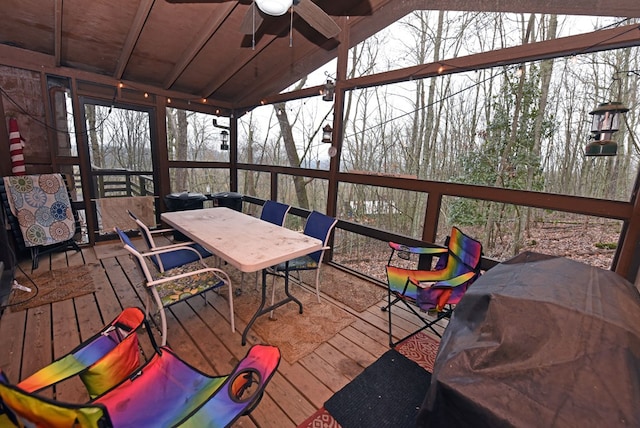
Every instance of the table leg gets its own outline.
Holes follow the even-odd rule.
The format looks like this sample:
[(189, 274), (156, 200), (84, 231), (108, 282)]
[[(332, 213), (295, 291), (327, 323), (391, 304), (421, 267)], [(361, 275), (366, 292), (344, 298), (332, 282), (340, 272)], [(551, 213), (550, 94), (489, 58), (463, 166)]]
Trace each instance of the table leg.
[(299, 313), (303, 314), (303, 306), (300, 301), (290, 294), (289, 289), (288, 263), (287, 261), (285, 272), (285, 291), (286, 297), (282, 300), (273, 304), (270, 306), (265, 308), (266, 298), (266, 292), (267, 272), (266, 268), (262, 270), (262, 292), (260, 305), (255, 313), (245, 328), (242, 335), (242, 346), (246, 345), (246, 337), (251, 327), (258, 317), (267, 313), (287, 303), (292, 301), (297, 303), (299, 307)]

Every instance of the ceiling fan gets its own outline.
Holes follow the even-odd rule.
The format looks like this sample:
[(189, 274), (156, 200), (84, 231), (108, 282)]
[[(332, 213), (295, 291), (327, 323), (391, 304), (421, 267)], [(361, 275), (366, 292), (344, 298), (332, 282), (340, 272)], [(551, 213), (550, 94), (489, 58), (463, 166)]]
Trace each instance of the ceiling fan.
[[(314, 29), (328, 39), (335, 37), (340, 33), (341, 29), (333, 19), (333, 18), (311, 0), (252, 0), (250, 9), (245, 16), (240, 29), (245, 34), (253, 34), (260, 26), (266, 17), (271, 16), (281, 16), (290, 11), (298, 15)], [(218, 3), (231, 0), (166, 0), (171, 3)]]
[(273, 16), (282, 16), (290, 10), (297, 14), (313, 28), (328, 39), (335, 37), (340, 33), (341, 29), (332, 18), (311, 0), (254, 0), (249, 11), (245, 17), (241, 29), (245, 34), (251, 34), (261, 25), (264, 19), (264, 15)]

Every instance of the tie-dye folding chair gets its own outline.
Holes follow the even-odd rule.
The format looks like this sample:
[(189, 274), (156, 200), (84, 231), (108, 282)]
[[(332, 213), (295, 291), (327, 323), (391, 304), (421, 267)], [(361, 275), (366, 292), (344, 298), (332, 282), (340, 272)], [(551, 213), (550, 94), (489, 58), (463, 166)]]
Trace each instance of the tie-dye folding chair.
[[(279, 365), (280, 355), (278, 348), (266, 345), (254, 345), (228, 376), (210, 376), (187, 364), (166, 346), (158, 347), (151, 334), (150, 339), (156, 351), (150, 360), (108, 391), (85, 404), (65, 403), (42, 397), (17, 385), (11, 385), (0, 370), (0, 426), (37, 427), (93, 427), (97, 428), (120, 427), (227, 427), (241, 416), (250, 413), (260, 402), (265, 388)], [(146, 328), (150, 331), (148, 322), (144, 320)]]
[(99, 332), (62, 357), (23, 380), (17, 385), (20, 389), (28, 393), (37, 392), (66, 379), (79, 375), (89, 394), (93, 398), (105, 392), (133, 373), (140, 365), (140, 358), (137, 331), (142, 325), (145, 317), (144, 313), (140, 308), (133, 307), (123, 310), (121, 314)]
[[(466, 235), (454, 226), (447, 241), (447, 248), (431, 247), (408, 247), (391, 242), (392, 254), (386, 268), (388, 281), (388, 304), (381, 309), (388, 312), (389, 334), (389, 343), (392, 348), (398, 343), (428, 328), (440, 337), (440, 334), (433, 326), (444, 318), (450, 318), (454, 307), (460, 300), (468, 288), (480, 275), (480, 265), (482, 253), (482, 246), (480, 242)], [(422, 321), (420, 328), (397, 341), (393, 342), (392, 325), (392, 307), (402, 301), (406, 307)], [(439, 256), (438, 261), (434, 270), (408, 269), (390, 265), (394, 252), (405, 252), (426, 255)]]

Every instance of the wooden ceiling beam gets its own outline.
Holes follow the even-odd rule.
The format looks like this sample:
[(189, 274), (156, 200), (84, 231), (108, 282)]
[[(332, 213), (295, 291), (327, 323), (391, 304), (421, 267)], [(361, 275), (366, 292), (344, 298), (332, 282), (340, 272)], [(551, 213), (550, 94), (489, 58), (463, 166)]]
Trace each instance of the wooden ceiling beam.
[[(57, 75), (115, 87), (120, 83), (142, 92), (147, 92), (158, 96), (171, 98), (177, 100), (193, 100), (193, 94), (178, 91), (168, 90), (158, 87), (138, 82), (132, 82), (111, 77), (105, 75), (63, 66), (55, 66), (53, 55), (44, 54), (6, 45), (0, 44), (0, 64), (12, 67), (24, 69), (47, 74), (53, 74)], [(212, 99), (208, 104), (212, 109), (218, 107), (228, 110), (230, 110), (234, 107), (228, 102)]]
[(139, 5), (128, 33), (120, 55), (113, 75), (115, 79), (120, 80), (122, 77), (138, 40), (148, 17), (155, 0), (142, 0)]
[[(175, 82), (197, 55), (207, 43), (214, 33), (218, 31), (222, 24), (232, 12), (237, 7), (238, 3), (231, 3), (220, 9), (216, 8), (207, 21), (209, 23), (197, 32), (197, 37), (188, 44), (189, 48), (185, 50), (183, 55), (175, 65), (163, 82), (163, 89), (169, 89)], [(213, 91), (208, 92), (205, 88), (202, 95), (204, 99), (211, 95)]]
[(246, 54), (238, 56), (234, 61), (235, 67), (226, 69), (226, 72), (219, 72), (215, 74), (215, 78), (203, 89), (203, 97), (207, 97), (213, 94), (226, 82), (240, 70), (251, 63), (262, 52), (279, 37), (275, 35), (268, 36), (264, 35), (258, 42), (258, 44), (252, 49), (247, 49)]

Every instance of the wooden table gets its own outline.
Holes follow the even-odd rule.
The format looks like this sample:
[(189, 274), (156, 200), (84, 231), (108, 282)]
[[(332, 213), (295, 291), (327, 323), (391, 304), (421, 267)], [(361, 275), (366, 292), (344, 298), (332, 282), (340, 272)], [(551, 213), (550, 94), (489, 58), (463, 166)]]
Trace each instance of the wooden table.
[(258, 317), (292, 301), (297, 303), (302, 314), (302, 303), (289, 294), (288, 283), (288, 275), (285, 275), (285, 298), (266, 308), (266, 269), (270, 267), (319, 250), (324, 246), (321, 241), (303, 234), (224, 207), (163, 213), (160, 219), (241, 271), (248, 273), (262, 270), (262, 293), (260, 306), (247, 325), (242, 335), (242, 344), (246, 345), (246, 336), (250, 328)]

